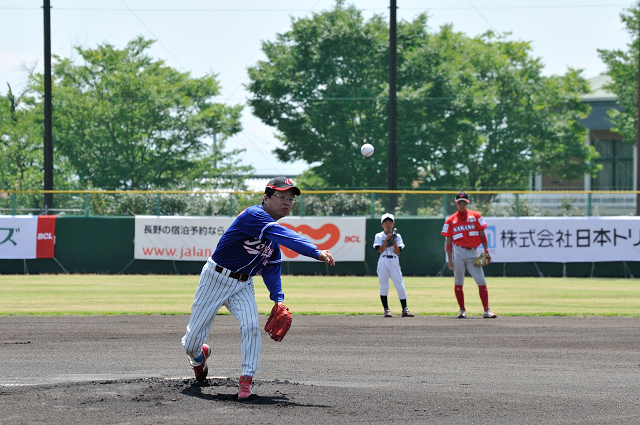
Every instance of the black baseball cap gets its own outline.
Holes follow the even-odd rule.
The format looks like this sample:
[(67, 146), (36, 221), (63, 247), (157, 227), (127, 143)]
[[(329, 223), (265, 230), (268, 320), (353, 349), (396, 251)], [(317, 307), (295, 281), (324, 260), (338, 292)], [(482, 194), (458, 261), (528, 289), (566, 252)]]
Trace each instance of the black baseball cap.
[(290, 189), (294, 189), (294, 194), (298, 196), (302, 193), (300, 191), (289, 178), (282, 176), (270, 180), (265, 187), (280, 191), (285, 191)]
[(455, 197), (455, 201), (456, 203), (460, 201), (464, 202), (469, 203), (469, 196), (464, 191), (460, 191)]

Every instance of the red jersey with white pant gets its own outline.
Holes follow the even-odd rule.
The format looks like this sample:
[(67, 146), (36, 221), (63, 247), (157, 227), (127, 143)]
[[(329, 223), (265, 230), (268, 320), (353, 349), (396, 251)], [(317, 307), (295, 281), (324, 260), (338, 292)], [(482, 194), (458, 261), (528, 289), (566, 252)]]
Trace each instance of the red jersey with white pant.
[(487, 225), (483, 217), (478, 212), (470, 210), (466, 210), (466, 215), (460, 215), (460, 212), (457, 212), (448, 217), (443, 227), (441, 234), (446, 237), (451, 237), (454, 245), (460, 246), (466, 248), (476, 248), (482, 243), (480, 237), (480, 231), (485, 229)]

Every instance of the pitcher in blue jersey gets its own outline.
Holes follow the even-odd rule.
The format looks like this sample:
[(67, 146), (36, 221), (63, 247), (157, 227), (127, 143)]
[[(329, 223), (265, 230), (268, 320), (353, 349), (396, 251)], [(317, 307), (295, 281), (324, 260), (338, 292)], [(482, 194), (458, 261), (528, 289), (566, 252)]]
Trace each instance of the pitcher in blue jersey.
[(205, 382), (208, 372), (207, 359), (212, 351), (205, 342), (218, 310), (224, 305), (238, 321), (241, 333), (242, 373), (239, 384), (238, 399), (247, 399), (252, 393), (251, 389), (253, 377), (256, 373), (262, 344), (252, 277), (260, 273), (274, 303), (283, 303), (284, 299), (281, 282), (281, 260), (280, 244), (300, 254), (334, 265), (335, 261), (329, 250), (319, 251), (315, 245), (293, 231), (277, 223), (278, 220), (288, 215), (300, 191), (287, 177), (279, 177), (268, 181), (261, 205), (254, 205), (242, 211), (221, 238), (212, 256), (203, 267), (191, 311), (190, 319), (182, 343), (198, 382)]

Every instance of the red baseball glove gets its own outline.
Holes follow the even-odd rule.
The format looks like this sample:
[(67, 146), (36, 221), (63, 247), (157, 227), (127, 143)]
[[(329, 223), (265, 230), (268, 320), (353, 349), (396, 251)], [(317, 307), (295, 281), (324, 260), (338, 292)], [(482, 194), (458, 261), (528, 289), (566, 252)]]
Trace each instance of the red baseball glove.
[(280, 342), (285, 336), (290, 328), (292, 321), (292, 316), (286, 304), (278, 301), (273, 307), (264, 329), (274, 341)]

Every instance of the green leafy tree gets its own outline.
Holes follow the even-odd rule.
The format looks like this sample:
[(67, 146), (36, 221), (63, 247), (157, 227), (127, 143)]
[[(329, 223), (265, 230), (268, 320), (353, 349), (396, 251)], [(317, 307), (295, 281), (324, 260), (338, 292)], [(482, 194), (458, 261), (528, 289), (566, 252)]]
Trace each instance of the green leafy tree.
[[(9, 84), (6, 96), (0, 95), (0, 190), (30, 191), (43, 189), (44, 176), (43, 131), (43, 115), (37, 105), (35, 97), (28, 89), (18, 94), (14, 93)], [(66, 158), (62, 157), (57, 159), (54, 169), (54, 186), (59, 189), (77, 189), (78, 180), (74, 176), (70, 165)], [(40, 213), (44, 206), (44, 198), (42, 194), (25, 193), (16, 194), (16, 201), (15, 206), (19, 209), (19, 213)], [(68, 207), (59, 202), (59, 207)]]
[(6, 96), (0, 96), (0, 188), (8, 190), (37, 190), (43, 188), (43, 134), (27, 92), (15, 96), (10, 86)]
[[(578, 121), (588, 115), (588, 106), (581, 102), (581, 94), (587, 92), (587, 84), (578, 71), (570, 70), (563, 76), (543, 77), (541, 60), (531, 57), (528, 42), (508, 41), (490, 32), (473, 38), (454, 32), (450, 26), (443, 26), (438, 33), (428, 35), (424, 43), (407, 54), (402, 69), (402, 84), (399, 114), (403, 121), (399, 131), (399, 140), (408, 142), (402, 146), (408, 168), (414, 164), (422, 185), (429, 187), (471, 187), (481, 189), (527, 187), (531, 174), (538, 172), (551, 173), (566, 179), (597, 172), (595, 149), (584, 144), (586, 130)], [(427, 25), (423, 15), (416, 20), (421, 28)]]
[[(230, 175), (249, 172), (252, 167), (240, 166), (237, 157), (241, 150), (224, 152), (224, 140), (242, 129), (239, 122), (242, 106), (228, 106), (213, 102), (220, 90), (214, 74), (195, 79), (187, 72), (180, 72), (168, 66), (161, 60), (154, 60), (145, 52), (154, 42), (140, 37), (130, 41), (123, 50), (106, 43), (94, 49), (75, 47), (82, 62), (56, 56), (52, 71), (53, 87), (54, 145), (57, 156), (68, 158), (79, 180), (88, 186), (110, 189), (186, 188), (213, 187), (221, 185), (241, 187), (241, 180)], [(36, 75), (32, 81), (32, 90), (43, 93), (43, 75)], [(219, 137), (216, 151), (207, 142), (215, 133)]]
[(386, 129), (386, 99), (379, 98), (386, 88), (386, 56), (387, 46), (386, 25), (379, 15), (366, 23), (360, 12), (351, 7), (345, 9), (340, 5), (332, 11), (293, 21), (291, 31), (277, 36), (277, 40), (264, 42), (262, 49), (268, 59), (249, 69), (250, 83), (247, 87), (254, 97), (249, 102), (255, 115), (269, 125), (276, 127), (285, 147), (274, 151), (281, 161), (303, 159), (309, 163), (322, 162), (313, 171), (331, 186), (344, 187), (358, 185), (357, 180), (366, 174), (370, 186), (383, 186), (386, 176), (380, 154), (364, 161), (359, 152), (360, 144), (369, 142), (381, 149), (379, 142), (383, 139)]
[[(588, 87), (578, 71), (570, 70), (563, 76), (543, 77), (541, 60), (531, 57), (531, 46), (527, 42), (509, 41), (492, 33), (470, 38), (446, 25), (437, 32), (428, 30), (426, 15), (420, 15), (411, 22), (398, 22), (398, 182), (400, 187), (437, 188), (526, 188), (533, 172), (550, 172), (568, 179), (597, 171), (595, 150), (584, 145), (585, 128), (577, 121), (587, 115), (588, 107), (580, 102), (580, 96)], [(284, 147), (275, 151), (281, 161), (300, 159), (318, 164), (312, 172), (331, 187), (387, 187), (388, 117), (388, 25), (383, 17), (377, 15), (366, 21), (358, 10), (338, 1), (333, 9), (292, 21), (290, 30), (263, 44), (262, 48), (267, 58), (249, 69), (251, 99), (249, 103), (255, 115), (277, 130)], [(376, 154), (365, 160), (358, 149), (365, 141), (375, 146)]]
[(637, 130), (638, 95), (638, 55), (639, 9), (637, 5), (624, 11), (620, 16), (630, 36), (630, 40), (627, 46), (627, 50), (618, 49), (610, 50), (598, 50), (601, 58), (608, 68), (607, 72), (612, 79), (612, 83), (605, 87), (616, 94), (618, 103), (622, 106), (623, 110), (609, 110), (612, 124), (612, 130), (619, 133), (623, 136), (623, 140), (631, 142), (636, 140)]

